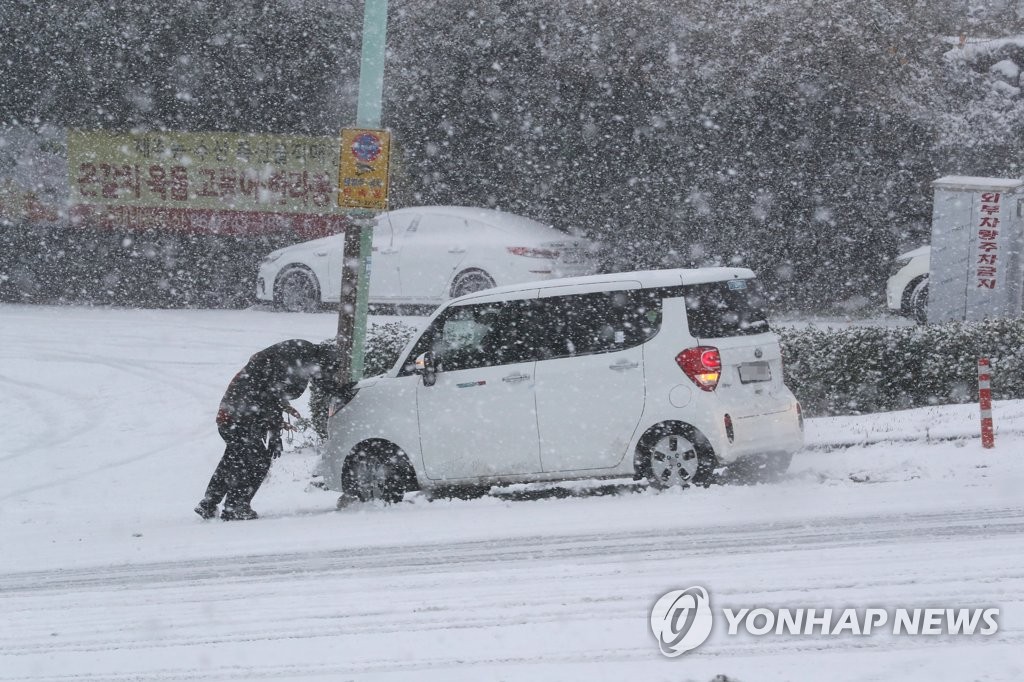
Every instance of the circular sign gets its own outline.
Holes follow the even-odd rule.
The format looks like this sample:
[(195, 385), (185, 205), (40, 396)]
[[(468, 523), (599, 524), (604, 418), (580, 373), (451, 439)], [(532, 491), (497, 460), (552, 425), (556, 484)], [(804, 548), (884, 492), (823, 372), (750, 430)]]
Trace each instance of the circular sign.
[(382, 151), (382, 145), (379, 137), (371, 133), (361, 133), (355, 137), (351, 147), (353, 155), (360, 161), (366, 163), (376, 160), (380, 155)]

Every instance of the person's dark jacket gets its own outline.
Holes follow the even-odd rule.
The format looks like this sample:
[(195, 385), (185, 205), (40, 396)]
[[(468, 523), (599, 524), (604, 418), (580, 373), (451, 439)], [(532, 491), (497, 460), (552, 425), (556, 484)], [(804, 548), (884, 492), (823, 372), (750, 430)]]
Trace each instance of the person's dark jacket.
[(288, 401), (298, 398), (305, 390), (311, 377), (320, 373), (320, 352), (317, 345), (301, 339), (293, 339), (273, 345), (253, 355), (243, 369), (239, 371), (230, 383), (222, 399), (216, 421), (220, 427), (231, 426), (279, 431), (282, 423), (282, 413), (288, 406)]

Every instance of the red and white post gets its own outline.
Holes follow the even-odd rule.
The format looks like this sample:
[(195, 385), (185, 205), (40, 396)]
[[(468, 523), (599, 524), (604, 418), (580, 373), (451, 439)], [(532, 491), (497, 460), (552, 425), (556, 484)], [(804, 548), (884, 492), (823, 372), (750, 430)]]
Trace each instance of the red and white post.
[(979, 397), (981, 420), (981, 440), (984, 448), (994, 448), (994, 437), (991, 398), (991, 373), (990, 362), (988, 358), (983, 357), (978, 360)]

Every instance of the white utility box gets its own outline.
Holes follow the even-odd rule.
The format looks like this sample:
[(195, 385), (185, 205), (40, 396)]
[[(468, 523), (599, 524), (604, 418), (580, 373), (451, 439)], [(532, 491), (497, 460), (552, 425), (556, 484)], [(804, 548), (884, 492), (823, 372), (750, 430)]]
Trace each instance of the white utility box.
[(1022, 289), (1024, 285), (1024, 264), (1021, 259), (1024, 248), (1024, 181), (1016, 179), (947, 176), (933, 182), (934, 193), (927, 317), (929, 324), (955, 320), (977, 321), (989, 318), (1020, 317), (1022, 312)]

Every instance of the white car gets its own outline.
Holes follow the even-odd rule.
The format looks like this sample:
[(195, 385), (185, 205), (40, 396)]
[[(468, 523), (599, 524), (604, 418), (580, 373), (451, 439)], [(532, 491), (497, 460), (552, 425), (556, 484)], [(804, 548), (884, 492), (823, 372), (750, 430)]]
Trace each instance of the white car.
[(707, 485), (718, 465), (738, 463), (768, 474), (784, 471), (804, 440), (800, 405), (783, 382), (780, 344), (765, 318), (753, 272), (738, 267), (622, 273), (520, 284), (464, 296), (440, 307), (387, 374), (362, 380), (350, 400), (334, 403), (320, 470), (328, 487), (363, 500), (399, 501), (407, 491), (574, 479), (634, 477), (656, 487)]
[(930, 266), (930, 246), (923, 246), (895, 257), (893, 265), (894, 271), (887, 281), (886, 293), (887, 307), (898, 314), (913, 318), (923, 324), (927, 320), (928, 278)]
[[(433, 206), (401, 209), (379, 215), (374, 228), (369, 291), (370, 303), (428, 304), (435, 306), (452, 297), (506, 284), (596, 273), (595, 245), (528, 218), (489, 209)], [(335, 235), (294, 245), (270, 253), (259, 266), (256, 297), (289, 311), (313, 311), (322, 303), (339, 302), (344, 235)]]

